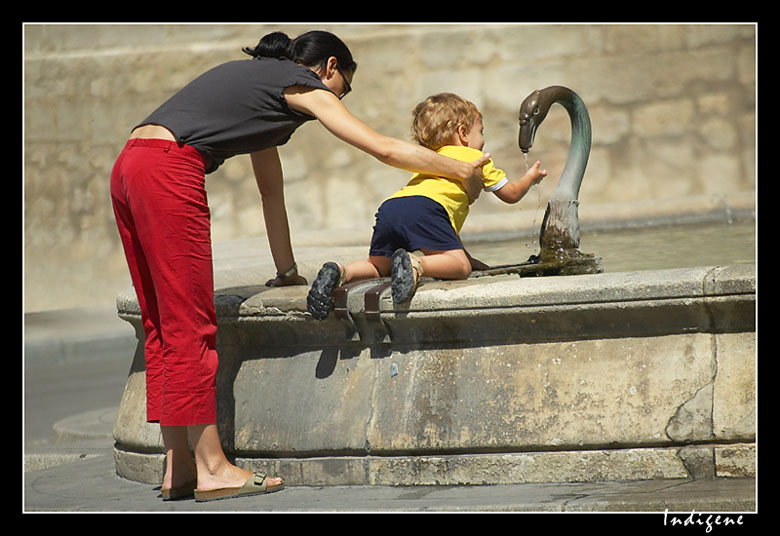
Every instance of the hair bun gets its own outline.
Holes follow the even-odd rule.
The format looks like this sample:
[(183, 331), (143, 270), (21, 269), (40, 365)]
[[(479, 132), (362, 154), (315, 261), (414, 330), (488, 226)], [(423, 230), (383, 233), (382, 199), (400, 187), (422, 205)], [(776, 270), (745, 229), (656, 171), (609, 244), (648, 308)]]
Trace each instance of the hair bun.
[(272, 32), (262, 37), (255, 48), (244, 47), (242, 51), (254, 57), (286, 58), (294, 61), (293, 41), (283, 32)]

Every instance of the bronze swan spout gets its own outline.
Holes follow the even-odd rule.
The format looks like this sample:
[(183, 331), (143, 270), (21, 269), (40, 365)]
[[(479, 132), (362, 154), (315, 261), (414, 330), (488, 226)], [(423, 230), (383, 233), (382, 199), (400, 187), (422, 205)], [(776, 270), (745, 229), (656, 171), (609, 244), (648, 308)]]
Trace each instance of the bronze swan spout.
[(551, 86), (546, 88), (532, 92), (522, 103), (519, 114), (520, 131), (518, 140), (521, 151), (527, 153), (533, 145), (536, 131), (547, 115), (551, 106), (556, 103), (561, 104), (568, 113), (572, 128), (570, 148), (565, 166), (557, 186), (549, 200), (540, 233), (540, 256), (542, 260), (566, 258), (576, 258), (583, 255), (577, 250), (580, 240), (578, 216), (578, 195), (587, 164), (591, 145), (591, 126), (589, 114), (581, 98), (571, 89), (561, 86)]

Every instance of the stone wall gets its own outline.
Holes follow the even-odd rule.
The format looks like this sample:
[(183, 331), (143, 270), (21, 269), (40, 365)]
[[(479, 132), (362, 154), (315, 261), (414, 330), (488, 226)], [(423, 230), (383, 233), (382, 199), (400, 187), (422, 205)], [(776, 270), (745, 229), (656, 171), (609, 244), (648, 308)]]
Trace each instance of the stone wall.
[[(559, 83), (576, 90), (587, 104), (593, 125), (593, 150), (580, 195), (581, 204), (609, 204), (755, 191), (756, 26), (745, 25), (321, 25), (344, 38), (359, 64), (352, 94), (344, 101), (353, 113), (381, 133), (408, 139), (410, 111), (416, 103), (434, 92), (453, 91), (475, 102), (485, 117), (486, 148), (512, 177), (522, 176), (526, 166), (517, 145), (517, 108), (531, 90)], [(282, 25), (28, 25), (24, 27), (24, 243), (25, 307), (27, 311), (109, 304), (129, 282), (109, 200), (108, 175), (131, 128), (176, 90), (210, 66), (244, 56), (240, 50), (271, 30), (282, 29), (294, 36), (314, 26)], [(281, 149), (294, 244), (301, 245), (313, 231), (368, 240), (377, 204), (407, 180), (408, 173), (388, 167), (332, 137), (318, 123), (308, 123)], [(261, 209), (248, 157), (235, 157), (207, 180), (215, 241), (265, 235)], [(554, 107), (538, 134), (530, 159), (540, 159), (552, 178), (540, 185), (543, 198), (554, 189), (567, 155), (569, 122), (562, 107)], [(472, 209), (472, 218), (504, 212), (510, 229), (517, 210), (536, 208), (536, 199), (509, 207), (486, 195)]]

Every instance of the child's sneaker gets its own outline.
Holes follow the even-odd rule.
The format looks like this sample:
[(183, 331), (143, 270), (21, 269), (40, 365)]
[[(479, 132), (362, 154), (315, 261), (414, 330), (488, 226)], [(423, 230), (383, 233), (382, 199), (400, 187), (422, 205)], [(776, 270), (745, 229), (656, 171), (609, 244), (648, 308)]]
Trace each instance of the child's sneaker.
[(415, 293), (418, 280), (423, 274), (423, 269), (418, 258), (403, 249), (397, 249), (392, 256), (391, 279), (391, 290), (394, 303), (403, 303), (409, 301)]
[(328, 316), (333, 304), (333, 294), (335, 289), (343, 284), (344, 280), (344, 274), (342, 269), (336, 262), (327, 262), (322, 267), (312, 285), (307, 297), (307, 309), (314, 318), (318, 320), (324, 320)]

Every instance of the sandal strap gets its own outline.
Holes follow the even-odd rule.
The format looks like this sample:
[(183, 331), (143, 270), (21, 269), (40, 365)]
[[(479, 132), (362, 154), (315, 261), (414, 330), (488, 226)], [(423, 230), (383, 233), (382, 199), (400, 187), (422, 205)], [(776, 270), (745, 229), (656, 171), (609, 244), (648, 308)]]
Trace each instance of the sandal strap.
[(345, 267), (338, 263), (336, 263), (339, 269), (339, 278), (336, 287), (341, 287), (345, 284), (346, 280), (346, 271)]
[(266, 475), (259, 473), (255, 473), (247, 479), (241, 489), (244, 490), (250, 490), (258, 488), (262, 490), (265, 490), (267, 486), (266, 481)]
[(417, 279), (421, 278), (424, 274), (424, 270), (422, 266), (421, 261), (415, 254), (410, 252), (409, 255), (412, 267), (417, 271)]

